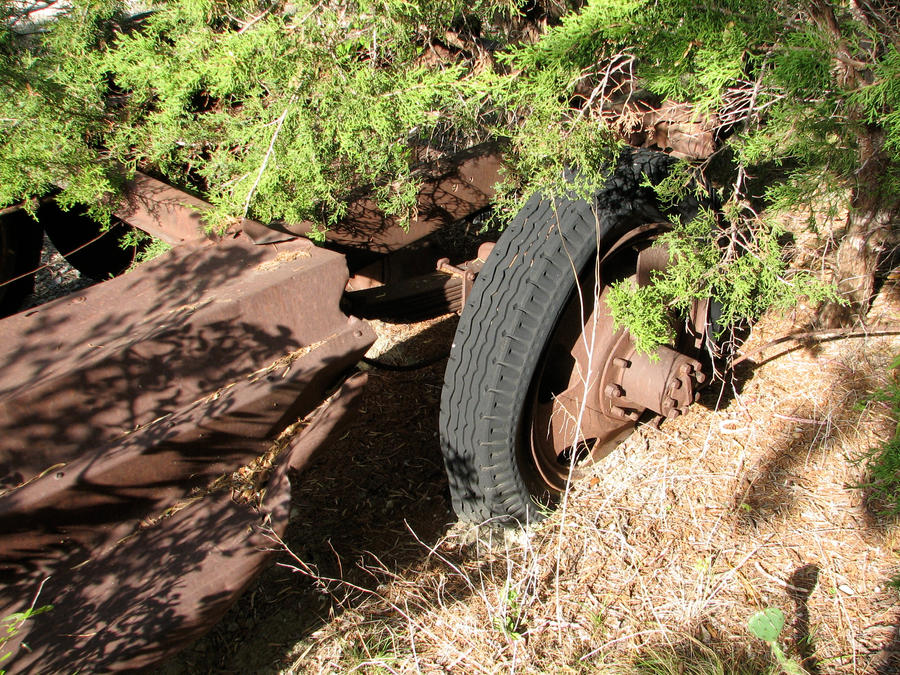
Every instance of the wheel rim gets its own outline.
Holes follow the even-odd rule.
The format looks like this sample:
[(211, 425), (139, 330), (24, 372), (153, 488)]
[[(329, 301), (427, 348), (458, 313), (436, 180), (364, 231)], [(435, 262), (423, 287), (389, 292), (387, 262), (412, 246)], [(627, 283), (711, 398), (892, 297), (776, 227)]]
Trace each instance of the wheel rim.
[[(694, 399), (696, 386), (704, 380), (698, 360), (671, 348), (661, 348), (657, 362), (637, 353), (627, 331), (615, 327), (606, 302), (610, 284), (621, 279), (632, 279), (641, 286), (649, 283), (653, 272), (664, 269), (668, 261), (668, 251), (652, 244), (654, 240), (668, 225), (650, 225), (635, 229), (610, 247), (599, 262), (595, 258), (581, 278), (575, 292), (561, 313), (542, 356), (529, 397), (523, 442), (526, 462), (533, 470), (528, 477), (538, 492), (561, 493), (570, 479), (579, 477), (589, 465), (604, 458), (630, 433), (641, 415), (647, 409), (669, 417), (678, 416)], [(679, 336), (678, 345), (686, 342)]]

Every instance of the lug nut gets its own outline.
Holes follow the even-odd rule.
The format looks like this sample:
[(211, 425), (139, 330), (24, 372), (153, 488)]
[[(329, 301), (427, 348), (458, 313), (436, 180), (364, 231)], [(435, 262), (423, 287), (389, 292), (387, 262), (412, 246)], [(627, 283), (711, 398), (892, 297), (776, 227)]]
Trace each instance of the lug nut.
[(681, 411), (677, 408), (673, 408), (668, 412), (667, 417), (670, 419), (674, 419), (681, 415)]
[(623, 391), (621, 387), (615, 384), (610, 384), (605, 387), (604, 392), (607, 397), (612, 398), (618, 398), (623, 395)]
[(693, 368), (691, 364), (683, 363), (679, 369), (679, 373), (686, 376), (690, 374)]
[(636, 411), (631, 410), (627, 410), (619, 406), (611, 406), (610, 411), (618, 417), (632, 421), (636, 422), (640, 416)]
[(699, 371), (695, 374), (695, 378), (698, 384), (701, 384), (705, 382), (707, 378), (705, 374)]
[(672, 380), (669, 386), (669, 391), (674, 391), (680, 389), (682, 384), (681, 380), (677, 379), (673, 379), (675, 380)]
[(613, 365), (617, 366), (621, 368), (627, 368), (631, 365), (629, 361), (621, 357), (617, 357), (612, 360)]

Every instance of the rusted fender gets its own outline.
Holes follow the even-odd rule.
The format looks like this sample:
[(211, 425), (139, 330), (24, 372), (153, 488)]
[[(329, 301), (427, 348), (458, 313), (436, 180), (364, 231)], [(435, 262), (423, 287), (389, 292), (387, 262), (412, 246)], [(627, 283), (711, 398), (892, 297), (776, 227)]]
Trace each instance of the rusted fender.
[(92, 556), (84, 565), (73, 567), (71, 560), (62, 558), (46, 568), (36, 569), (2, 591), (3, 600), (17, 600), (2, 612), (52, 603), (54, 609), (25, 623), (6, 648), (14, 654), (4, 665), (12, 673), (120, 671), (147, 667), (181, 649), (215, 624), (256, 575), (269, 563), (278, 550), (270, 533), (283, 534), (290, 513), (290, 470), (302, 471), (314, 449), (328, 444), (341, 419), (354, 407), (367, 377), (362, 373), (346, 381), (329, 405), (319, 410), (309, 425), (284, 451), (279, 465), (264, 487), (266, 495), (259, 506), (233, 502), (230, 490), (211, 495), (146, 528), (141, 529)]

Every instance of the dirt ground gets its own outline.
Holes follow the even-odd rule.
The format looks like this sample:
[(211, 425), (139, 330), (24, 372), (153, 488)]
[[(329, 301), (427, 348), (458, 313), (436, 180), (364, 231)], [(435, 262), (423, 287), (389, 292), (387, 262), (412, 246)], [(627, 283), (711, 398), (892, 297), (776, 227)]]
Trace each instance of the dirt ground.
[[(372, 369), (362, 408), (337, 444), (324, 449), (295, 488), (293, 513), (279, 564), (262, 575), (211, 633), (164, 665), (165, 673), (510, 672), (685, 672), (685, 664), (713, 662), (724, 672), (766, 672), (773, 664), (767, 646), (747, 631), (747, 618), (757, 610), (778, 606), (788, 619), (780, 644), (812, 673), (900, 673), (900, 613), (897, 609), (898, 539), (896, 523), (878, 516), (866, 499), (864, 454), (891, 435), (896, 424), (869, 394), (885, 385), (900, 344), (897, 336), (861, 336), (803, 343), (788, 342), (759, 351), (739, 368), (736, 382), (711, 386), (690, 413), (657, 429), (645, 424), (571, 490), (560, 509), (539, 525), (506, 533), (454, 523), (437, 437), (437, 413), (445, 361), (407, 372)], [(455, 315), (416, 324), (376, 324), (380, 339), (373, 351), (380, 360), (410, 364), (446, 354), (455, 328)], [(787, 317), (768, 316), (753, 328), (745, 353), (804, 324), (803, 311)], [(896, 289), (887, 289), (870, 316), (870, 326), (900, 326)], [(641, 670), (642, 664), (675, 658), (674, 670)]]

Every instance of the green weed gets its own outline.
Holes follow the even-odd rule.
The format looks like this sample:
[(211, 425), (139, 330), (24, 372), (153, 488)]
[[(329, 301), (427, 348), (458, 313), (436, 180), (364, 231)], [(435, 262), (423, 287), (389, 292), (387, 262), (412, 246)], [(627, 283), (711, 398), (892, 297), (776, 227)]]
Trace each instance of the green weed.
[[(12, 652), (3, 652), (4, 645), (16, 635), (26, 621), (38, 615), (46, 612), (52, 610), (52, 605), (46, 605), (38, 608), (31, 607), (24, 611), (12, 614), (0, 619), (0, 663), (6, 661), (12, 654)], [(0, 669), (0, 675), (5, 675), (5, 669)]]
[(778, 608), (770, 607), (752, 615), (748, 621), (748, 628), (755, 636), (763, 640), (768, 644), (775, 659), (785, 675), (804, 675), (805, 671), (796, 660), (786, 656), (778, 640), (784, 625), (785, 619), (783, 612)]
[(363, 673), (369, 675), (378, 675), (395, 672), (391, 667), (400, 658), (397, 641), (393, 633), (389, 630), (383, 630), (373, 634), (359, 635), (359, 640), (353, 640), (345, 649), (344, 653), (348, 663), (354, 663), (353, 672)]
[(494, 617), (493, 622), (494, 628), (510, 640), (521, 640), (523, 628), (522, 621), (522, 609), (518, 601), (518, 592), (513, 588), (507, 585), (504, 589), (500, 614)]
[(867, 468), (868, 480), (856, 486), (867, 491), (869, 505), (880, 517), (895, 517), (900, 514), (900, 378), (897, 374), (900, 367), (900, 355), (893, 360), (891, 367), (894, 375), (888, 386), (874, 393), (872, 399), (887, 404), (889, 411), (889, 418), (894, 426), (894, 435), (881, 445), (873, 449), (861, 458)]

